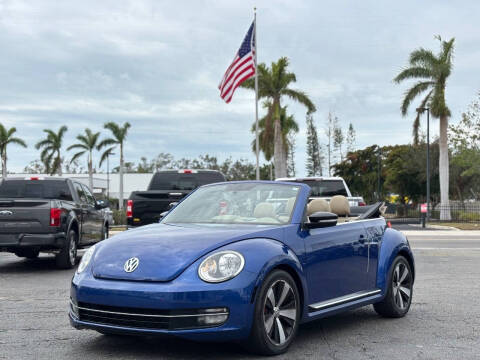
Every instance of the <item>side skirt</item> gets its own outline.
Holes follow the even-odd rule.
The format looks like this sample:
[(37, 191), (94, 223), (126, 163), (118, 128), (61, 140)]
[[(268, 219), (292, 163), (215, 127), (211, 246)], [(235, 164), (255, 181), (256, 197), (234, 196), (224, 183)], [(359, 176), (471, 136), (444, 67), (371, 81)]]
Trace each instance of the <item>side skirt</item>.
[(375, 289), (377, 290), (362, 291), (340, 297), (320, 302), (312, 304), (308, 306), (309, 313), (315, 312), (329, 308), (355, 301), (365, 298), (380, 294), (382, 289)]

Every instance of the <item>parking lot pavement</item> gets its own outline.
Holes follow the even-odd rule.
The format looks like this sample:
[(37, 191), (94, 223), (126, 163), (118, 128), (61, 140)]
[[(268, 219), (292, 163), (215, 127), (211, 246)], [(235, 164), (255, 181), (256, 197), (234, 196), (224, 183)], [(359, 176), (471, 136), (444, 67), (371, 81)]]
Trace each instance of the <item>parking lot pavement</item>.
[[(417, 271), (413, 303), (409, 314), (404, 319), (384, 319), (379, 317), (370, 306), (304, 325), (289, 352), (278, 359), (439, 359), (480, 359), (480, 251), (458, 246), (448, 249), (435, 243), (432, 239), (411, 239), (416, 257)], [(219, 359), (248, 359), (256, 357), (246, 353), (238, 346), (230, 344), (202, 344), (167, 338), (162, 339), (106, 336), (90, 331), (79, 331), (70, 327), (67, 317), (69, 286), (73, 271), (60, 271), (56, 269), (53, 257), (45, 255), (34, 261), (26, 261), (9, 254), (0, 253), (0, 359), (140, 359), (196, 359), (200, 358)], [(469, 241), (480, 248), (480, 242)], [(429, 246), (424, 245), (424, 241), (430, 241)]]

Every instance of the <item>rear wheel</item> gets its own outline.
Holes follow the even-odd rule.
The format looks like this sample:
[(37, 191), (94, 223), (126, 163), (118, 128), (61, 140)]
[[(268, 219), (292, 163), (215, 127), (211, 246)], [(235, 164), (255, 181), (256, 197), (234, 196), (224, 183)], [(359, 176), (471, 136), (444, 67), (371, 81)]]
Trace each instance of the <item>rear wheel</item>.
[(56, 256), (56, 263), (58, 268), (65, 269), (69, 269), (74, 267), (76, 263), (77, 251), (77, 235), (74, 230), (70, 230), (66, 239), (65, 240), (64, 246), (61, 250)]
[(17, 250), (15, 253), (16, 256), (25, 258), (30, 259), (34, 259), (38, 257), (39, 255), (39, 250), (33, 249), (19, 249), (21, 250)]
[(256, 300), (253, 325), (251, 334), (248, 343), (248, 347), (257, 353), (264, 355), (275, 355), (283, 353), (287, 350), (294, 338), (297, 332), (300, 318), (300, 299), (298, 290), (295, 282), (291, 276), (286, 272), (281, 270), (276, 270), (269, 275), (265, 280), (259, 292)]
[(408, 312), (411, 304), (413, 292), (413, 274), (409, 263), (404, 256), (398, 256), (394, 261), (389, 272), (389, 277), (388, 289), (384, 300), (378, 303), (374, 304), (374, 308), (377, 313), (385, 317), (397, 318), (405, 316)]

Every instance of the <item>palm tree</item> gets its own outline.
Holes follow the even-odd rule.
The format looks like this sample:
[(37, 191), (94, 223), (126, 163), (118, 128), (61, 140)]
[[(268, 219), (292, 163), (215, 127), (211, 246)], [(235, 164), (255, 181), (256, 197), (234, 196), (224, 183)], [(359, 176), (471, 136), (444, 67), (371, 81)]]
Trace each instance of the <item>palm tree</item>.
[(2, 164), (2, 178), (7, 178), (7, 144), (16, 144), (25, 147), (27, 147), (26, 143), (21, 139), (12, 135), (17, 131), (15, 127), (8, 129), (0, 123), (0, 153)]
[(129, 122), (124, 123), (122, 127), (113, 122), (109, 122), (104, 124), (104, 128), (110, 130), (113, 136), (113, 137), (105, 139), (98, 145), (97, 149), (99, 150), (105, 147), (113, 145), (119, 145), (120, 149), (120, 167), (119, 171), (120, 175), (119, 204), (119, 208), (123, 210), (123, 182), (124, 160), (124, 142), (125, 142), (128, 130), (131, 126)]
[[(280, 118), (284, 148), (284, 155), (286, 159), (291, 144), (288, 137), (291, 134), (300, 132), (298, 124), (295, 120), (293, 115), (287, 116), (287, 106), (281, 108)], [(274, 151), (274, 145), (273, 132), (266, 129), (268, 114), (259, 120), (259, 139), (260, 151), (262, 151), (266, 160), (269, 161), (272, 159)], [(272, 108), (271, 103), (267, 101), (262, 105), (267, 109)], [(252, 142), (252, 151), (256, 152), (256, 142), (254, 138)], [(251, 129), (252, 133), (255, 133), (255, 123), (253, 123)]]
[(67, 147), (68, 152), (73, 149), (80, 149), (80, 151), (74, 154), (70, 161), (70, 163), (74, 162), (77, 159), (82, 156), (86, 153), (88, 153), (88, 162), (89, 184), (90, 189), (93, 193), (93, 150), (97, 148), (98, 144), (98, 139), (100, 135), (100, 132), (92, 133), (92, 131), (87, 128), (84, 135), (82, 134), (78, 135), (76, 139), (80, 142)]
[[(286, 71), (290, 61), (285, 57), (281, 57), (277, 62), (272, 62), (270, 69), (264, 64), (259, 64), (257, 68), (258, 74), (258, 94), (259, 98), (265, 98), (271, 102), (271, 106), (269, 109), (265, 123), (265, 128), (267, 132), (271, 131), (273, 122), (273, 147), (275, 174), (276, 178), (287, 176), (287, 162), (281, 120), (281, 99), (285, 96), (306, 106), (308, 112), (314, 112), (316, 108), (308, 96), (304, 92), (289, 88), (290, 84), (296, 82), (296, 74)], [(254, 77), (242, 82), (241, 86), (250, 89), (255, 89), (255, 82)]]
[(62, 175), (62, 165), (61, 150), (62, 146), (63, 138), (65, 134), (68, 129), (66, 126), (61, 126), (56, 134), (53, 130), (47, 129), (42, 130), (48, 135), (45, 139), (38, 142), (35, 146), (37, 150), (42, 149), (40, 157), (41, 161), (44, 163), (46, 170), (48, 174), (52, 175), (56, 173), (60, 176)]
[[(398, 74), (394, 80), (397, 84), (408, 79), (421, 79), (405, 92), (401, 108), (402, 115), (405, 116), (410, 105), (414, 99), (423, 93), (427, 93), (420, 104), (420, 108), (429, 107), (432, 117), (440, 119), (440, 130), (439, 149), (440, 153), (439, 166), (441, 205), (441, 220), (450, 220), (450, 212), (448, 208), (449, 202), (449, 168), (447, 131), (448, 127), (448, 119), (451, 115), (450, 111), (445, 100), (445, 93), (446, 83), (453, 67), (452, 62), (454, 47), (454, 37), (448, 41), (443, 41), (439, 36), (435, 37), (440, 41), (440, 51), (436, 56), (432, 51), (421, 48), (413, 51), (410, 55), (409, 66)], [(414, 129), (419, 127), (419, 111), (417, 117), (414, 123)]]

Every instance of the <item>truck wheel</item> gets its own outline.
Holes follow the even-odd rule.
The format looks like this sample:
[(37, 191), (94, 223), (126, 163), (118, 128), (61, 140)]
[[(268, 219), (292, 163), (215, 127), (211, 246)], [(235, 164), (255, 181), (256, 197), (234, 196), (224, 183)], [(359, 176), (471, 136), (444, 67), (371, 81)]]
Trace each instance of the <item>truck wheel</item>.
[(39, 250), (33, 249), (21, 249), (15, 252), (15, 254), (16, 256), (29, 259), (34, 259), (38, 257), (39, 255)]
[(64, 246), (61, 250), (56, 256), (56, 264), (58, 268), (65, 269), (70, 269), (74, 267), (76, 263), (77, 251), (77, 235), (74, 230), (70, 230), (66, 239), (65, 238)]

